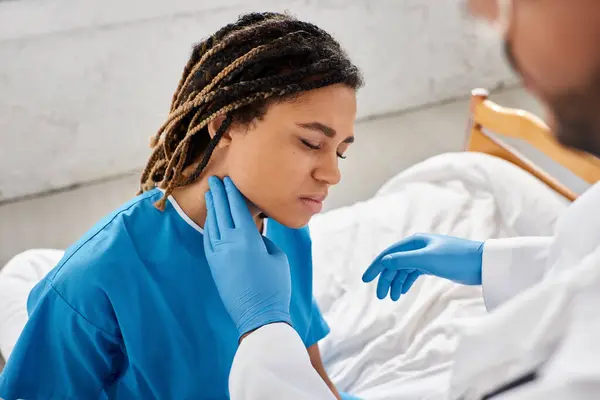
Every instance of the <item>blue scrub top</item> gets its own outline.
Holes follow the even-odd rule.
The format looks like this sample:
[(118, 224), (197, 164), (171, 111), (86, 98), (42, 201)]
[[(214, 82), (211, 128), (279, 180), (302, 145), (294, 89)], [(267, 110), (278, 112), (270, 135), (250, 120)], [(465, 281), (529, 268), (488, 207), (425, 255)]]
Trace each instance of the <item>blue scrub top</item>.
[[(0, 397), (6, 400), (17, 399), (228, 399), (228, 377), (237, 345), (237, 332), (218, 295), (203, 250), (202, 229), (187, 217), (171, 197), (163, 213), (152, 205), (163, 196), (158, 189), (137, 197), (104, 219), (67, 251), (63, 259), (31, 292), (28, 301), (29, 319), (0, 378)], [(287, 254), (292, 278), (291, 316), (293, 324), (308, 348), (330, 332), (312, 296), (311, 240), (308, 229), (289, 229), (269, 219), (266, 235)]]

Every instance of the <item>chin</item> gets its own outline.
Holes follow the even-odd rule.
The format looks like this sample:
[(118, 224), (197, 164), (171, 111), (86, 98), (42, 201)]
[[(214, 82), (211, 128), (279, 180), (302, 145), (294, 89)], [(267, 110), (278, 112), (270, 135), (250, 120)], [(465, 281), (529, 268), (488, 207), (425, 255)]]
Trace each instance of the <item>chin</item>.
[(267, 218), (272, 219), (276, 221), (280, 224), (292, 229), (299, 229), (305, 227), (309, 222), (311, 218), (311, 215), (303, 215), (287, 213), (279, 213), (275, 212), (271, 213), (265, 212), (263, 210), (263, 215)]

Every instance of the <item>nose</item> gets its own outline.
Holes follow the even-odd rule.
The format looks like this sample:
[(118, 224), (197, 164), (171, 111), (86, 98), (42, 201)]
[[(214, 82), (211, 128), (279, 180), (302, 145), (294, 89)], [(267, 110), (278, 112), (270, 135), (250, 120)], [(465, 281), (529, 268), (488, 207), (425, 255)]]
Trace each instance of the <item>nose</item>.
[(319, 161), (313, 172), (313, 177), (317, 180), (325, 183), (329, 185), (335, 185), (339, 183), (341, 179), (341, 175), (340, 171), (338, 167), (338, 157), (336, 152), (332, 155), (323, 155)]

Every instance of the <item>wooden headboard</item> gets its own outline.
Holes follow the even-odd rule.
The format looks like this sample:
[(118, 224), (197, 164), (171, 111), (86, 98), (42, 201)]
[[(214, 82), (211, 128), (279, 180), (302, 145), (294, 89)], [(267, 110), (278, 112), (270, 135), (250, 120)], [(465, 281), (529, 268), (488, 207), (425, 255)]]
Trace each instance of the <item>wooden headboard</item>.
[(576, 176), (591, 184), (600, 180), (600, 159), (585, 153), (577, 152), (567, 148), (558, 143), (551, 133), (549, 128), (541, 119), (530, 113), (522, 110), (502, 107), (488, 99), (489, 95), (485, 89), (476, 89), (472, 91), (469, 125), (469, 134), (465, 150), (484, 153), (499, 157), (519, 166), (545, 183), (554, 190), (572, 201), (577, 198), (577, 194), (543, 169), (502, 141), (502, 137), (517, 139), (526, 142), (558, 164), (572, 172)]

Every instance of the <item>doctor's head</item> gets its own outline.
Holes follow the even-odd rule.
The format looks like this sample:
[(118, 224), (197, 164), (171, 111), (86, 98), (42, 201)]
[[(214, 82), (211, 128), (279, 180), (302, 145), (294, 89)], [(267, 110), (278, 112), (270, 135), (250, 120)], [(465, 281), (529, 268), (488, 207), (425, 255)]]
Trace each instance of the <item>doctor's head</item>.
[(290, 227), (302, 227), (319, 208), (330, 187), (340, 181), (339, 162), (354, 139), (353, 130), (356, 113), (356, 91), (361, 85), (361, 74), (334, 39), (318, 27), (281, 14), (263, 13), (242, 16), (238, 21), (224, 27), (206, 40), (195, 46), (173, 97), (170, 115), (153, 139), (153, 151), (141, 178), (141, 192), (158, 186), (166, 190), (165, 197), (178, 187), (200, 187), (210, 175), (229, 176), (256, 209)]
[(469, 0), (471, 10), (474, 14), (493, 21), (501, 30), (504, 36), (506, 53), (513, 68), (522, 77), (525, 84), (550, 110), (550, 124), (559, 140), (564, 144), (600, 156), (600, 1), (596, 0)]

